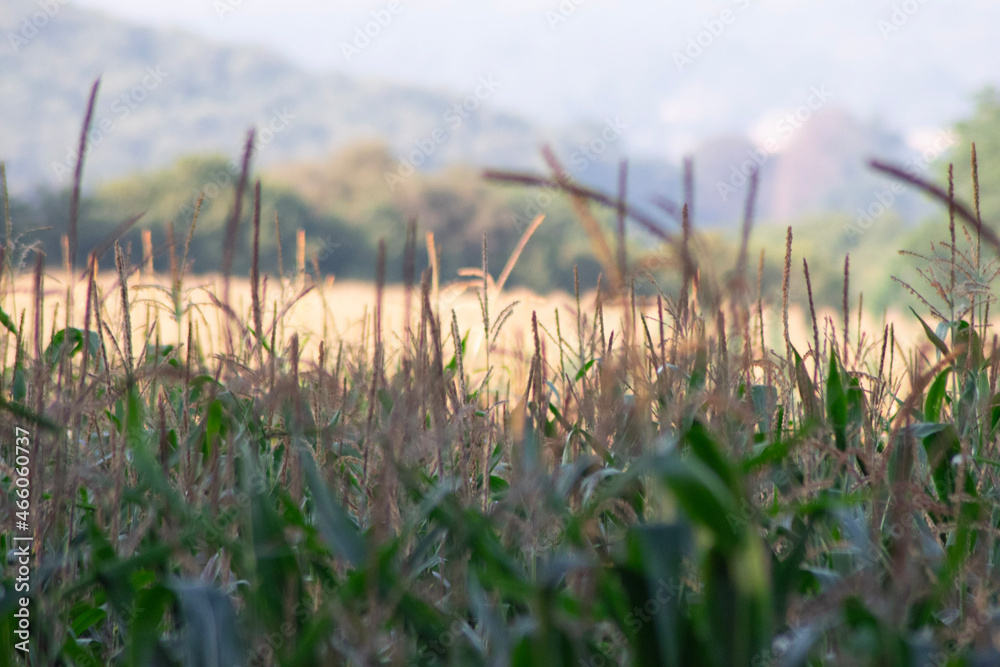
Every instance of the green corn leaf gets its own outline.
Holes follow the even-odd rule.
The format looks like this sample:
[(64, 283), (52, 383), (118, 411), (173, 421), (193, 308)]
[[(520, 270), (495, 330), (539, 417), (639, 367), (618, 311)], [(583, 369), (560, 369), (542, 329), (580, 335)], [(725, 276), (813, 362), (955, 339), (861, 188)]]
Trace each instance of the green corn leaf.
[(920, 322), (923, 328), (925, 334), (928, 339), (943, 355), (947, 356), (949, 353), (948, 347), (944, 342), (917, 313), (911, 306), (910, 309)]
[(303, 470), (315, 504), (315, 518), (320, 534), (333, 553), (356, 566), (362, 565), (365, 558), (365, 545), (357, 527), (340, 505), (333, 499), (325, 482), (321, 476), (313, 458), (311, 450), (298, 439), (299, 445), (298, 449)]
[(829, 371), (827, 383), (827, 415), (834, 433), (836, 446), (840, 451), (845, 451), (847, 447), (846, 429), (848, 421), (848, 401), (841, 377), (838, 360), (835, 351), (831, 351)]
[(16, 336), (18, 335), (17, 328), (12, 319), (1, 307), (0, 310), (0, 325), (4, 326), (6, 329)]
[(183, 664), (187, 666), (208, 667), (244, 664), (246, 644), (237, 631), (237, 616), (229, 597), (219, 589), (196, 582), (177, 581), (170, 586), (180, 603), (179, 620), (183, 628), (182, 644)]
[(938, 374), (928, 391), (924, 409), (924, 419), (928, 422), (937, 422), (940, 418), (942, 404), (946, 397), (947, 387), (947, 382), (951, 369), (946, 368)]
[(796, 383), (805, 414), (808, 418), (819, 419), (819, 412), (818, 403), (814, 385), (809, 375), (804, 366), (804, 362), (798, 352), (792, 346), (792, 350), (795, 360), (795, 367)]

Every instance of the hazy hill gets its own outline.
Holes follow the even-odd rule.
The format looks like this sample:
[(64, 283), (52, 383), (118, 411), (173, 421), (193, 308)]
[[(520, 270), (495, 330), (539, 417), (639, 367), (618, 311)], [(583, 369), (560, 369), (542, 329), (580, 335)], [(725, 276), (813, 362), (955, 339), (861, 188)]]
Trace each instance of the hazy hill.
[[(264, 167), (298, 162), (321, 163), (346, 146), (373, 139), (384, 142), (397, 159), (384, 163), (380, 178), (387, 190), (386, 173), (405, 174), (414, 165), (425, 171), (460, 162), (483, 166), (538, 166), (538, 147), (551, 140), (574, 178), (613, 192), (619, 159), (630, 154), (639, 125), (613, 115), (549, 131), (532, 120), (502, 111), (493, 103), (490, 78), (469, 82), (462, 92), (433, 91), (328, 72), (312, 73), (266, 50), (248, 46), (224, 46), (184, 32), (137, 27), (97, 12), (63, 5), (36, 30), (24, 21), (40, 11), (33, 0), (6, 0), (0, 7), (0, 65), (0, 159), (6, 160), (12, 191), (24, 193), (39, 185), (55, 191), (68, 185), (90, 82), (103, 77), (88, 152), (86, 183), (89, 187), (136, 171), (165, 167), (184, 154), (238, 155), (247, 127), (260, 128), (257, 164)], [(788, 220), (820, 211), (850, 213), (873, 198), (881, 184), (865, 172), (864, 161), (873, 155), (903, 159), (907, 151), (898, 133), (862, 122), (842, 110), (822, 109), (796, 131), (782, 153), (769, 154), (761, 163), (762, 180), (757, 212), (762, 219)], [(731, 135), (704, 143), (694, 151), (696, 170), (696, 223), (708, 226), (732, 224), (741, 218), (746, 187), (739, 177), (755, 147), (742, 137)], [(629, 194), (638, 205), (652, 211), (654, 196), (678, 201), (682, 198), (679, 166), (647, 152), (630, 162)], [(911, 202), (897, 202), (896, 213), (913, 218), (919, 210)]]
[[(278, 130), (259, 151), (258, 161), (265, 164), (293, 158), (316, 157), (365, 137), (380, 137), (396, 150), (409, 152), (437, 128), (447, 133), (447, 140), (434, 146), (424, 166), (486, 156), (501, 162), (516, 163), (536, 154), (541, 132), (522, 119), (490, 109), (488, 98), (457, 125), (447, 111), (466, 97), (371, 81), (358, 81), (340, 73), (311, 74), (268, 51), (251, 47), (222, 46), (182, 32), (137, 27), (70, 5), (61, 7), (17, 52), (7, 38), (0, 45), (0, 157), (9, 163), (11, 186), (17, 191), (41, 183), (57, 188), (66, 184), (65, 170), (54, 165), (71, 163), (91, 81), (102, 76), (101, 91), (95, 114), (92, 150), (88, 158), (87, 181), (95, 182), (136, 169), (165, 165), (183, 153), (202, 152), (238, 153), (246, 128), (271, 126)], [(40, 11), (33, 0), (5, 0), (0, 6), (0, 34), (21, 35), (25, 19)]]
[[(888, 180), (875, 176), (867, 166), (867, 161), (875, 157), (903, 162), (909, 153), (901, 137), (874, 124), (864, 124), (841, 108), (833, 108), (816, 114), (800, 132), (792, 136), (786, 149), (776, 161), (772, 177), (768, 207), (771, 216), (777, 219), (788, 220), (829, 211), (855, 212), (858, 208), (867, 208), (880, 191), (890, 185)], [(916, 197), (910, 196), (893, 203), (898, 214), (906, 220), (924, 209)], [(803, 188), (802, 183), (824, 183), (824, 188)]]
[[(799, 106), (812, 86), (827, 85), (837, 103), (862, 118), (887, 118), (911, 141), (919, 142), (923, 130), (944, 126), (969, 113), (974, 92), (989, 84), (1000, 85), (1000, 50), (995, 48), (995, 27), (1000, 21), (1000, 3), (990, 0), (935, 2), (892, 0), (843, 0), (833, 3), (780, 0), (706, 0), (686, 3), (657, 0), (502, 0), (403, 2), (404, 11), (378, 39), (377, 45), (348, 60), (341, 47), (385, 0), (293, 0), (280, 3), (263, 0), (244, 0), (221, 21), (215, 8), (224, 3), (192, 0), (170, 3), (139, 3), (127, 0), (76, 0), (78, 4), (113, 8), (121, 14), (162, 26), (166, 21), (210, 37), (269, 45), (312, 71), (338, 69), (353, 76), (387, 78), (426, 87), (463, 90), (471, 80), (488, 71), (506, 82), (496, 102), (526, 117), (560, 125), (617, 113), (630, 120), (629, 154), (676, 158), (716, 134), (753, 132), (773, 114)], [(718, 25), (721, 14), (729, 10), (729, 25)]]

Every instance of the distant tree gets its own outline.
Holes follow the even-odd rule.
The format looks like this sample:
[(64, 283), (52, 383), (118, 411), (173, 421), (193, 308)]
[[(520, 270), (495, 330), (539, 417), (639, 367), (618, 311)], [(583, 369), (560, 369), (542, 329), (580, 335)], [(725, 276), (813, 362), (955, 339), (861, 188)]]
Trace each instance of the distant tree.
[[(362, 142), (331, 155), (326, 161), (289, 163), (266, 171), (264, 180), (295, 192), (319, 214), (337, 218), (366, 239), (366, 243), (374, 248), (379, 239), (386, 238), (390, 257), (402, 256), (407, 220), (417, 219), (420, 241), (428, 230), (434, 233), (440, 252), (441, 279), (447, 281), (456, 278), (459, 268), (480, 266), (483, 233), (488, 241), (491, 273), (497, 276), (533, 217), (542, 211), (548, 216), (523, 253), (508, 283), (542, 291), (573, 288), (573, 264), (579, 264), (584, 288), (594, 287), (598, 271), (585, 236), (579, 228), (564, 196), (534, 190), (485, 183), (478, 169), (462, 165), (434, 171), (415, 171), (393, 187), (386, 184), (385, 173), (397, 173), (400, 164), (380, 142)], [(389, 262), (389, 280), (400, 280), (399, 263)]]
[(956, 124), (956, 143), (941, 166), (942, 180), (946, 175), (948, 161), (953, 163), (957, 196), (967, 202), (972, 203), (971, 165), (970, 161), (971, 145), (976, 143), (980, 189), (980, 206), (983, 220), (995, 224), (1000, 221), (1000, 90), (990, 87), (976, 95), (976, 106), (971, 117)]
[[(188, 157), (178, 161), (166, 169), (117, 180), (99, 189), (88, 206), (90, 227), (108, 231), (132, 214), (145, 212), (136, 228), (152, 230), (155, 247), (164, 247), (167, 225), (173, 221), (176, 243), (184, 244), (198, 200), (203, 196), (189, 256), (194, 272), (218, 271), (223, 248), (224, 231), (232, 210), (237, 169), (231, 162), (219, 157)], [(307, 240), (307, 260), (315, 254), (322, 272), (357, 278), (370, 278), (374, 252), (369, 238), (336, 216), (319, 212), (290, 187), (263, 182), (262, 191), (260, 254), (262, 270), (274, 272), (277, 268), (277, 234), (275, 230), (275, 215), (280, 219), (286, 271), (294, 269), (296, 230), (305, 230)], [(239, 272), (249, 271), (252, 243), (251, 227), (253, 207), (252, 188), (248, 187), (244, 196), (242, 217), (233, 270)], [(157, 267), (165, 270), (168, 264), (165, 251), (156, 260)]]

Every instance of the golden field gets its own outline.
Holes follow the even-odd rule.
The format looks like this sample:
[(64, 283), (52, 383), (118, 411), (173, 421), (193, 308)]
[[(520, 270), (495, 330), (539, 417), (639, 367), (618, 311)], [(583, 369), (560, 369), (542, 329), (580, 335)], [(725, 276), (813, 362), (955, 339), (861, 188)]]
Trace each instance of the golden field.
[[(229, 297), (231, 316), (222, 305), (226, 283), (220, 274), (187, 275), (179, 289), (181, 311), (174, 310), (170, 275), (134, 271), (127, 281), (132, 341), (137, 357), (146, 344), (174, 345), (188, 336), (188, 325), (207, 356), (224, 354), (228, 345), (225, 332), (253, 327), (251, 285), (247, 277), (230, 278)], [(327, 361), (342, 343), (349, 350), (371, 353), (377, 297), (376, 284), (357, 281), (316, 281), (310, 276), (280, 279), (261, 275), (261, 299), (265, 341), (270, 339), (275, 318), (279, 326), (274, 334), (279, 353), (297, 333), (303, 359), (316, 361), (321, 341), (326, 341)], [(543, 295), (514, 287), (488, 296), (491, 328), (507, 308), (509, 316), (496, 336), (490, 353), (502, 380), (522, 381), (533, 349), (532, 314), (537, 317), (540, 341), (548, 363), (557, 369), (560, 362), (557, 340), (563, 339), (566, 371), (577, 358), (577, 305), (575, 296), (561, 291)], [(461, 337), (467, 337), (466, 371), (477, 376), (486, 368), (483, 317), (480, 298), (482, 283), (462, 279), (444, 283), (430, 294), (431, 306), (437, 311), (444, 338), (450, 338), (453, 312)], [(42, 349), (53, 333), (66, 326), (84, 328), (87, 298), (87, 278), (78, 274), (71, 280), (64, 270), (42, 275), (43, 311), (40, 315)], [(421, 297), (419, 285), (409, 292), (399, 284), (384, 287), (380, 314), (382, 339), (390, 356), (401, 348), (408, 320), (414, 329), (420, 317)], [(859, 326), (865, 346), (879, 340), (887, 323), (893, 325), (896, 343), (903, 349), (929, 345), (911, 313), (891, 312), (877, 315), (864, 312)], [(16, 324), (24, 320), (24, 340), (33, 345), (35, 317), (34, 276), (26, 272), (16, 275), (13, 290), (4, 288), (2, 306)], [(114, 345), (120, 345), (122, 322), (122, 298), (118, 273), (99, 272), (95, 278), (102, 319)], [(754, 359), (760, 359), (760, 318), (762, 314), (767, 350), (784, 357), (780, 301), (752, 313), (751, 332)], [(789, 310), (789, 338), (798, 350), (808, 350), (814, 335), (809, 312), (793, 305)], [(606, 294), (602, 297), (605, 332), (620, 341), (625, 311), (622, 298)], [(818, 311), (820, 344), (833, 338), (842, 346), (843, 313), (826, 308)], [(644, 317), (655, 347), (659, 344), (660, 328), (658, 300), (637, 297), (636, 312)], [(580, 296), (584, 332), (590, 331), (598, 295), (593, 288)], [(848, 328), (851, 350), (856, 350), (859, 330), (858, 313), (853, 310)], [(8, 364), (14, 359), (13, 336), (1, 343)], [(664, 300), (664, 338), (670, 342), (668, 304)], [(67, 318), (67, 299), (72, 299), (73, 317)], [(636, 335), (646, 337), (637, 319)], [(234, 316), (242, 323), (237, 327), (230, 326)], [(730, 343), (740, 335), (735, 330)]]

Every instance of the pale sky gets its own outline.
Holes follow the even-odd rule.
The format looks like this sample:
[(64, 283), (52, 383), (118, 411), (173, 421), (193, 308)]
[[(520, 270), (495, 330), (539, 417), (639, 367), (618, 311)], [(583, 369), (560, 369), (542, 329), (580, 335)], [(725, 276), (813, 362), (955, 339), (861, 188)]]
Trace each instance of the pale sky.
[[(835, 92), (834, 101), (866, 120), (882, 120), (913, 140), (970, 112), (972, 94), (987, 84), (1000, 85), (1000, 50), (995, 47), (995, 26), (1000, 25), (1000, 3), (989, 0), (944, 3), (927, 0), (847, 0), (814, 3), (797, 0), (706, 0), (695, 3), (663, 3), (653, 0), (398, 0), (398, 12), (362, 52), (348, 59), (342, 50), (378, 11), (385, 16), (391, 0), (179, 0), (148, 2), (129, 0), (71, 0), (80, 6), (98, 9), (145, 24), (178, 26), (219, 41), (262, 45), (313, 71), (337, 71), (404, 82), (442, 90), (463, 90), (480, 75), (493, 74), (505, 83), (492, 102), (541, 122), (558, 123), (624, 114), (634, 121), (630, 139), (649, 152), (678, 154), (709, 135), (730, 131), (752, 133), (771, 124), (771, 119), (798, 105), (813, 85), (826, 84)], [(686, 53), (697, 53), (688, 67), (676, 59)], [(707, 46), (690, 51), (695, 38)]]

